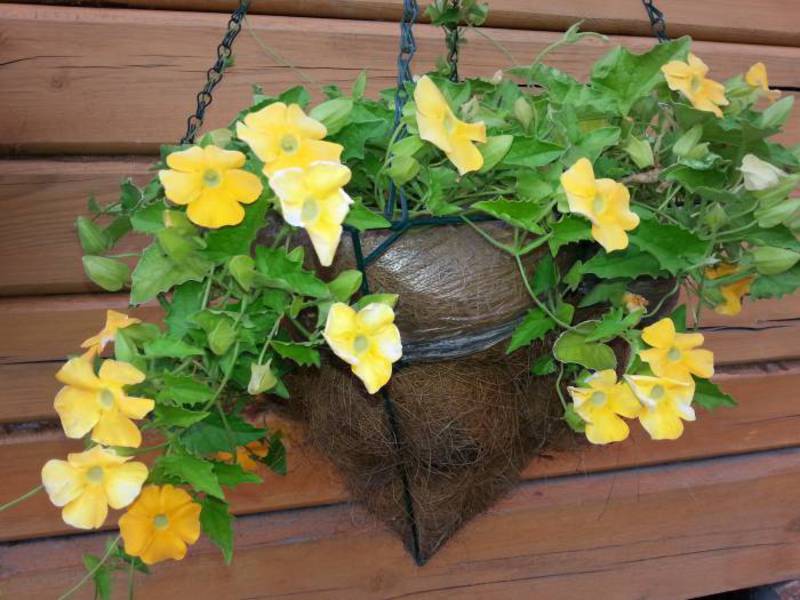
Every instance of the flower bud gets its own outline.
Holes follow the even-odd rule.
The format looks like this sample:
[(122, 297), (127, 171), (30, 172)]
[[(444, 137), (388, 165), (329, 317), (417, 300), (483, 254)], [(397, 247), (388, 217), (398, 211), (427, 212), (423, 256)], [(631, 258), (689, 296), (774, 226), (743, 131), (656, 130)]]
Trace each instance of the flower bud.
[(628, 312), (632, 313), (638, 311), (645, 311), (650, 302), (641, 295), (629, 292), (625, 292), (622, 297), (623, 304)]
[(698, 143), (702, 136), (703, 130), (700, 125), (695, 125), (681, 136), (675, 143), (673, 146), (673, 153), (680, 157), (686, 157)]
[(768, 229), (784, 222), (792, 218), (800, 209), (800, 198), (792, 198), (790, 199), (780, 200), (776, 203), (767, 206), (763, 206), (755, 211), (754, 215), (757, 219), (758, 225), (762, 228)]
[(228, 269), (231, 275), (242, 288), (247, 292), (251, 289), (255, 276), (255, 262), (249, 255), (239, 255), (231, 258), (228, 264)]
[(722, 206), (717, 201), (709, 210), (704, 217), (703, 222), (713, 231), (717, 231), (728, 222), (728, 215)]
[(533, 120), (534, 116), (533, 110), (529, 102), (523, 95), (515, 101), (513, 108), (515, 117), (519, 120), (525, 130), (528, 130)]
[(197, 227), (192, 224), (185, 212), (177, 210), (168, 209), (163, 211), (162, 216), (163, 223), (165, 227), (173, 229), (182, 234), (191, 235), (195, 234), (197, 231)]
[(636, 138), (631, 136), (624, 148), (625, 152), (630, 156), (636, 166), (640, 168), (646, 168), (652, 166), (654, 163), (654, 158), (652, 149), (649, 143), (645, 140)]
[(329, 100), (318, 105), (310, 111), (309, 116), (325, 125), (328, 135), (332, 135), (336, 133), (344, 127), (349, 122), (349, 118), (353, 108), (353, 102), (351, 98), (340, 97)]
[(765, 275), (775, 275), (786, 271), (794, 266), (800, 259), (800, 253), (790, 250), (774, 247), (757, 247), (752, 252), (754, 264), (758, 272)]
[(130, 269), (126, 264), (118, 260), (99, 256), (89, 255), (91, 256), (84, 256), (82, 260), (85, 272), (89, 279), (105, 290), (110, 291), (119, 291), (125, 285), (129, 278), (130, 274)]
[(99, 226), (89, 219), (81, 216), (77, 218), (76, 223), (80, 243), (85, 253), (91, 255), (100, 254), (106, 251), (110, 245), (110, 241), (105, 233)]
[(758, 191), (770, 188), (778, 184), (781, 178), (787, 175), (784, 171), (760, 159), (756, 156), (752, 154), (748, 154), (743, 157), (740, 169), (744, 177), (744, 188), (750, 191)]
[(212, 143), (220, 148), (224, 148), (232, 141), (233, 137), (233, 133), (229, 129), (225, 128), (221, 128), (210, 131), (207, 135), (210, 137)]
[(159, 245), (166, 255), (178, 264), (185, 261), (187, 257), (197, 250), (196, 245), (188, 238), (175, 229), (168, 228), (159, 231), (156, 235)]
[(391, 165), (387, 170), (388, 175), (392, 178), (396, 185), (400, 186), (405, 184), (416, 176), (420, 169), (420, 165), (417, 160), (410, 156), (397, 156), (392, 159)]
[(267, 391), (277, 384), (277, 379), (271, 370), (271, 359), (266, 364), (262, 365), (255, 362), (251, 363), (251, 375), (247, 390), (250, 395), (257, 395)]

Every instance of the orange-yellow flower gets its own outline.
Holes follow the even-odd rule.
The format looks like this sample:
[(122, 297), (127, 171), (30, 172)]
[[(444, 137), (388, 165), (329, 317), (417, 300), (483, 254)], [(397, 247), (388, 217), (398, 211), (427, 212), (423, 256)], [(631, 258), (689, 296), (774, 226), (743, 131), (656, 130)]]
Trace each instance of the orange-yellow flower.
[(483, 157), (473, 142), (486, 143), (486, 127), (483, 122), (467, 123), (458, 119), (453, 112), (442, 93), (428, 76), (423, 76), (416, 84), (414, 95), (416, 107), (416, 117), (420, 137), (441, 149), (462, 175), (468, 172), (479, 170), (483, 165)]
[(639, 415), (639, 421), (653, 440), (673, 440), (679, 438), (684, 430), (683, 421), (695, 421), (695, 411), (691, 405), (694, 392), (694, 383), (680, 382), (669, 379), (642, 375), (632, 375), (625, 377), (634, 393), (642, 404), (642, 409)]
[(66, 435), (71, 438), (80, 438), (91, 431), (91, 439), (98, 443), (113, 446), (139, 447), (141, 443), (141, 433), (131, 419), (143, 419), (154, 407), (154, 400), (129, 396), (124, 391), (125, 386), (141, 383), (146, 376), (130, 364), (113, 360), (104, 360), (96, 376), (91, 362), (83, 358), (72, 358), (58, 372), (55, 377), (65, 385), (56, 396), (54, 406)]
[(237, 447), (235, 459), (231, 453), (227, 452), (218, 452), (215, 459), (225, 462), (234, 462), (247, 471), (254, 472), (258, 470), (263, 463), (257, 459), (262, 459), (266, 457), (268, 453), (268, 449), (263, 442), (259, 441), (249, 442), (246, 446)]
[(151, 485), (144, 488), (137, 500), (119, 520), (120, 533), (123, 539), (125, 552), (132, 556), (138, 556), (145, 564), (153, 564), (167, 559), (182, 560), (186, 554), (188, 545), (194, 544), (198, 539), (201, 531), (199, 517), (202, 507), (184, 490), (168, 484), (161, 486)]
[(246, 116), (242, 122), (238, 122), (236, 127), (237, 137), (246, 142), (257, 156), (264, 164), (263, 172), (269, 176), (280, 170), (288, 168), (304, 168), (316, 161), (339, 161), (343, 149), (341, 145), (322, 140), (327, 134), (326, 126), (306, 115), (298, 104), (287, 105), (281, 102), (276, 102)]
[(573, 401), (575, 411), (586, 423), (585, 435), (592, 444), (605, 444), (621, 441), (629, 436), (629, 427), (621, 417), (633, 418), (639, 415), (641, 405), (627, 384), (623, 382), (618, 383), (616, 373), (612, 368), (594, 373), (586, 379), (587, 387), (569, 387), (568, 391)]
[(641, 360), (648, 363), (654, 374), (660, 377), (680, 382), (693, 383), (692, 375), (702, 378), (711, 378), (714, 373), (714, 356), (711, 351), (699, 348), (704, 342), (704, 336), (699, 333), (676, 333), (673, 321), (669, 318), (664, 318), (642, 330), (642, 338), (651, 348), (638, 352)]
[[(714, 311), (722, 315), (732, 316), (740, 313), (742, 309), (742, 300), (745, 295), (749, 293), (751, 285), (754, 280), (754, 276), (747, 276), (719, 287), (723, 302), (714, 307)], [(717, 279), (731, 275), (741, 270), (739, 266), (731, 263), (719, 263), (721, 264), (706, 269), (705, 276), (712, 280)]]
[(313, 163), (304, 169), (290, 168), (276, 172), (270, 180), (270, 185), (279, 199), (284, 220), (291, 225), (305, 228), (322, 266), (331, 266), (343, 231), (343, 223), (353, 201), (343, 188), (350, 181), (351, 173), (347, 167), (338, 163), (321, 161)]
[(141, 322), (140, 319), (130, 317), (122, 313), (112, 310), (107, 310), (105, 327), (98, 333), (82, 342), (81, 347), (89, 350), (91, 356), (100, 354), (108, 343), (114, 342), (117, 331)]
[(722, 117), (722, 110), (718, 107), (730, 104), (725, 96), (725, 89), (723, 85), (705, 77), (709, 69), (703, 61), (690, 52), (687, 61), (671, 61), (660, 67), (670, 89), (681, 92), (696, 109), (713, 113), (718, 117)]
[(243, 220), (245, 212), (241, 204), (251, 204), (259, 198), (263, 187), (259, 176), (242, 169), (247, 159), (242, 152), (225, 150), (213, 145), (204, 147), (194, 146), (186, 150), (170, 153), (165, 161), (170, 168), (159, 171), (159, 178), (164, 188), (166, 197), (175, 204), (188, 205), (187, 216), (194, 224), (208, 228), (217, 228), (238, 224)]
[(118, 456), (114, 451), (100, 446), (96, 446), (84, 452), (68, 454), (66, 461), (53, 459), (45, 464), (41, 473), (43, 485), (52, 503), (62, 508), (62, 518), (67, 524), (77, 528), (86, 529), (99, 528), (105, 521), (109, 505), (115, 509), (125, 508), (137, 497), (148, 474), (148, 468), (141, 462), (128, 462), (132, 458)]
[(635, 229), (639, 223), (639, 217), (630, 210), (630, 195), (625, 185), (608, 178), (595, 179), (592, 163), (587, 158), (581, 158), (569, 169), (561, 175), (561, 182), (567, 197), (570, 211), (588, 218), (592, 224), (592, 237), (608, 252), (628, 247), (628, 237), (626, 232)]
[(751, 66), (745, 74), (745, 82), (754, 89), (759, 89), (770, 102), (773, 102), (782, 95), (780, 90), (770, 90), (766, 68), (763, 62), (758, 62)]
[(392, 373), (392, 364), (402, 357), (402, 345), (399, 331), (394, 322), (395, 315), (391, 307), (382, 303), (371, 303), (358, 312), (346, 304), (337, 301), (330, 309), (324, 332), (325, 340), (334, 353), (351, 366), (352, 372), (364, 382), (368, 393), (374, 394), (389, 381)]
[(624, 292), (622, 299), (623, 304), (628, 312), (643, 311), (648, 307), (649, 301), (641, 295), (630, 292)]

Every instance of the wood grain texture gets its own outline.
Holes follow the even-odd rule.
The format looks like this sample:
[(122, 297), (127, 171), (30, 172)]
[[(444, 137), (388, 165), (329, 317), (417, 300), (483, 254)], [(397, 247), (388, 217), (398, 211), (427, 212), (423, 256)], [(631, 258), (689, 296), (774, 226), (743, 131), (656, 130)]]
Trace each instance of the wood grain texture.
[[(525, 479), (546, 479), (566, 475), (612, 470), (800, 445), (799, 410), (800, 369), (781, 370), (773, 366), (771, 370), (755, 370), (739, 375), (724, 375), (718, 378), (724, 389), (736, 397), (740, 405), (735, 409), (720, 409), (712, 415), (698, 409), (698, 421), (687, 426), (684, 436), (678, 442), (657, 442), (650, 440), (638, 425), (632, 425), (632, 435), (626, 442), (606, 447), (591, 446), (576, 439), (575, 448), (545, 454), (531, 463), (522, 474)], [(234, 510), (240, 514), (313, 506), (343, 501), (347, 495), (334, 467), (304, 441), (304, 427), (297, 423), (271, 418), (267, 422), (285, 432), (289, 451), (289, 475), (283, 478), (268, 474), (262, 485), (242, 485), (231, 493)], [(39, 484), (39, 471), (46, 460), (82, 449), (79, 441), (67, 440), (56, 427), (38, 432), (20, 432), (0, 439), (0, 480), (4, 482), (0, 502), (20, 495)], [(10, 511), (0, 513), (0, 541), (61, 534), (75, 534), (60, 520), (60, 513), (41, 494)]]
[[(137, 579), (137, 592), (141, 597), (242, 598), (386, 599), (390, 598), (463, 599), (508, 598), (595, 598), (602, 589), (602, 598), (667, 600), (699, 596), (794, 577), (800, 568), (800, 450), (792, 449), (688, 463), (527, 483), (461, 531), (423, 568), (416, 568), (396, 538), (357, 508), (345, 504), (242, 518), (236, 526), (236, 554), (233, 566), (225, 566), (217, 550), (204, 540), (192, 548), (186, 561), (161, 563), (150, 576)], [(7, 597), (52, 598), (72, 585), (84, 572), (79, 558), (84, 551), (100, 552), (106, 536), (88, 535), (72, 538), (0, 546), (0, 591)], [(91, 598), (88, 588), (77, 598)]]
[[(663, 0), (658, 4), (665, 13), (671, 36), (692, 35), (697, 39), (706, 40), (800, 46), (800, 36), (795, 25), (800, 19), (800, 5), (784, 0), (707, 0), (703, 3), (692, 0)], [(595, 0), (562, 0), (557, 3), (527, 0), (489, 0), (488, 26), (517, 29), (563, 31), (577, 21), (585, 19), (584, 29), (610, 34), (645, 35), (650, 33), (649, 21), (643, 8), (631, 0), (610, 0), (600, 3)], [(402, 13), (402, 3), (395, 0), (253, 0), (248, 13), (256, 14), (398, 21)], [(101, 5), (108, 6), (182, 10), (231, 12), (238, 3), (233, 0), (102, 0)], [(424, 10), (420, 10), (419, 21), (426, 21)], [(430, 2), (424, 0), (418, 3), (424, 9)], [(72, 4), (81, 4), (81, 0), (72, 0)]]
[[(194, 95), (203, 82), (226, 18), (223, 14), (15, 5), (0, 5), (0, 37), (3, 41), (0, 74), (5, 110), (0, 111), (0, 153), (153, 153), (161, 142), (172, 143), (182, 135), (186, 115), (194, 109)], [(371, 74), (370, 91), (386, 88), (394, 82), (398, 27), (393, 23), (287, 17), (253, 16), (250, 22), (256, 34), (314, 80), (348, 86), (364, 68)], [(211, 128), (224, 124), (249, 102), (252, 83), (263, 84), (266, 92), (276, 92), (299, 82), (295, 72), (272, 61), (246, 30), (236, 44), (236, 67), (227, 72), (224, 85), (219, 87), (206, 125)], [(800, 48), (698, 41), (694, 50), (712, 66), (712, 77), (724, 78), (741, 72), (758, 59), (766, 63), (774, 86), (800, 86)], [(487, 40), (472, 33), (461, 55), (464, 75), (490, 75), (509, 63), (501, 51)], [(528, 61), (542, 48), (559, 37), (556, 33), (486, 28), (485, 33), (504, 46), (521, 63)], [(551, 54), (550, 63), (584, 77), (592, 61), (611, 47), (595, 39)], [(430, 68), (443, 49), (440, 32), (428, 25), (417, 29), (418, 51), (414, 66), (417, 72)], [(653, 46), (650, 37), (621, 37), (612, 39), (637, 51)]]

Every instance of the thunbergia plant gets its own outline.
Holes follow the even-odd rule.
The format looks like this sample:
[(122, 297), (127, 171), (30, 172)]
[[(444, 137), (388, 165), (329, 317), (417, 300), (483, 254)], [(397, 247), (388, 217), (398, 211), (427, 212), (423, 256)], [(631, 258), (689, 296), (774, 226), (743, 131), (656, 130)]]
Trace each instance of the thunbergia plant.
[[(349, 93), (328, 85), (325, 100), (315, 104), (302, 86), (270, 97), (257, 90), (252, 105), (193, 145), (164, 146), (154, 179), (142, 189), (125, 180), (119, 200), (103, 207), (90, 200), (91, 216), (77, 220), (87, 276), (107, 291), (129, 289), (132, 306), (158, 302), (165, 317), (156, 325), (109, 310), (106, 326), (55, 374), (63, 386), (54, 403), (66, 436), (85, 440), (87, 450), (49, 461), (42, 470), (43, 487), (69, 526), (95, 530), (108, 522), (108, 508), (121, 509), (120, 533), (102, 558), (86, 558), (97, 585), (107, 585), (108, 570), (128, 565), (142, 570), (162, 560), (181, 559), (203, 532), (231, 559), (233, 536), (225, 488), (259, 482), (261, 465), (282, 474), (287, 464), (279, 433), (248, 419), (248, 409), (267, 393), (292, 400), (287, 374), (321, 365), (321, 351), (347, 364), (371, 395), (384, 388), (404, 350), (394, 318), (404, 302), (390, 291), (361, 295), (362, 274), (355, 269), (322, 276), (335, 257), (344, 231), (387, 228), (384, 210), (393, 186), (404, 189), (410, 217), (456, 217), (515, 260), (531, 306), (509, 338), (508, 354), (546, 340), (548, 349), (532, 366), (535, 375), (556, 374), (565, 422), (595, 445), (623, 441), (636, 421), (655, 440), (679, 438), (698, 407), (709, 409), (734, 403), (708, 379), (714, 374), (714, 358), (696, 329), (703, 306), (727, 316), (740, 312), (743, 300), (778, 297), (800, 288), (799, 198), (789, 196), (800, 180), (800, 153), (771, 140), (787, 119), (793, 99), (770, 90), (762, 63), (721, 84), (684, 37), (638, 55), (618, 46), (595, 63), (585, 83), (537, 60), (494, 77), (450, 81), (442, 67), (406, 85), (409, 98), (398, 126), (393, 126), (395, 88), (366, 97), (367, 74), (359, 76)], [(131, 268), (112, 248), (130, 231), (151, 239)], [(670, 291), (657, 305), (634, 291), (642, 278), (663, 280)], [(664, 317), (659, 310), (683, 288), (695, 300)], [(504, 223), (512, 234), (504, 241), (490, 235), (487, 217)], [(578, 42), (585, 35), (572, 28), (558, 45)], [(533, 273), (524, 258), (546, 248)]]

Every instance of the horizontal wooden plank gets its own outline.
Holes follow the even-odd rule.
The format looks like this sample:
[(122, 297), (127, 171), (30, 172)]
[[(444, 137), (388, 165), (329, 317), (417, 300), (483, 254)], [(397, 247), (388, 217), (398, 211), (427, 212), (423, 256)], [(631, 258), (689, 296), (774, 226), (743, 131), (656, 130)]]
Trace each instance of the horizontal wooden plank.
[[(565, 598), (602, 597), (624, 600), (644, 597), (652, 600), (694, 597), (791, 578), (800, 570), (800, 532), (797, 507), (800, 502), (800, 450), (792, 449), (737, 457), (528, 483), (458, 533), (424, 568), (416, 567), (397, 539), (357, 508), (341, 505), (242, 518), (236, 525), (237, 548), (233, 566), (225, 566), (217, 550), (204, 540), (192, 547), (185, 561), (158, 564), (149, 577), (137, 577), (137, 593), (144, 597), (241, 598), (325, 598), (329, 599), (424, 598)], [(83, 575), (82, 552), (101, 553), (105, 536), (89, 535), (76, 538), (0, 546), (0, 590), (8, 597), (53, 598), (72, 585)], [(126, 582), (121, 575), (116, 583), (121, 592)], [(89, 589), (76, 597), (91, 598)]]
[[(74, 227), (76, 216), (88, 214), (86, 203), (90, 193), (103, 203), (118, 199), (120, 182), (129, 176), (141, 186), (148, 182), (150, 158), (136, 157), (103, 160), (95, 157), (70, 160), (0, 160), (0, 205), (4, 210), (4, 217), (0, 222), (0, 254), (4, 259), (0, 264), (0, 296), (56, 294), (97, 291), (84, 274), (81, 259), (82, 253)], [(115, 251), (122, 253), (139, 249), (148, 240), (143, 236), (128, 236)], [(795, 141), (800, 142), (800, 109), (793, 116), (791, 133)]]
[[(576, 440), (574, 449), (547, 454), (533, 461), (522, 475), (526, 479), (545, 479), (569, 474), (586, 473), (800, 445), (800, 431), (797, 426), (800, 370), (774, 372), (756, 371), (747, 374), (721, 376), (718, 381), (741, 403), (736, 409), (722, 409), (711, 415), (699, 410), (699, 421), (688, 425), (684, 435), (678, 442), (654, 442), (637, 426), (632, 427), (632, 437), (625, 442), (607, 447), (593, 447)], [(236, 513), (243, 514), (333, 503), (347, 497), (332, 465), (304, 442), (303, 427), (296, 423), (270, 419), (273, 425), (285, 431), (289, 450), (289, 476), (282, 478), (267, 474), (265, 484), (240, 486), (232, 495)], [(38, 484), (40, 467), (49, 459), (80, 449), (80, 442), (65, 440), (59, 430), (51, 429), (38, 433), (19, 433), (0, 439), (0, 454), (14, 459), (0, 462), (0, 478), (4, 483), (0, 502), (18, 496)], [(66, 527), (60, 519), (60, 514), (41, 494), (10, 511), (0, 513), (0, 541), (75, 532)]]
[[(669, 32), (672, 36), (689, 35), (705, 40), (790, 45), (800, 45), (800, 35), (793, 23), (800, 21), (800, 5), (780, 0), (713, 0), (702, 2), (691, 0), (664, 0), (659, 5), (665, 13)], [(585, 20), (583, 29), (610, 34), (645, 35), (650, 34), (650, 23), (644, 10), (638, 6), (634, 7), (629, 0), (611, 0), (601, 3), (591, 0), (562, 0), (557, 3), (543, 3), (524, 0), (490, 0), (488, 26), (517, 29), (562, 31), (577, 21)], [(402, 15), (402, 3), (396, 0), (303, 0), (255, 0), (250, 4), (249, 13), (256, 14), (398, 21)], [(161, 9), (229, 12), (239, 4), (233, 0), (103, 0), (100, 5)], [(428, 20), (420, 10), (420, 21)], [(419, 2), (423, 8), (429, 3)]]
[[(4, 39), (0, 80), (7, 106), (0, 114), (0, 127), (4, 132), (0, 153), (153, 153), (159, 144), (180, 139), (187, 113), (194, 110), (194, 95), (203, 82), (226, 19), (222, 14), (10, 5), (0, 5), (0, 36)], [(287, 17), (255, 16), (250, 19), (252, 30), (283, 57), (317, 82), (349, 85), (363, 68), (371, 73), (370, 91), (386, 88), (394, 82), (398, 27), (393, 23)], [(272, 93), (299, 82), (295, 70), (277, 64), (246, 31), (236, 42), (236, 67), (226, 73), (224, 84), (216, 89), (207, 124), (211, 128), (225, 123), (249, 101), (252, 83), (263, 84), (265, 90)], [(722, 78), (741, 72), (758, 59), (767, 63), (774, 86), (800, 86), (800, 48), (698, 41), (695, 51), (713, 67), (713, 77)], [(484, 34), (494, 39), (495, 44), (471, 31), (461, 55), (464, 75), (490, 75), (509, 61), (496, 44), (500, 44), (522, 64), (559, 37), (557, 33), (485, 28)], [(551, 63), (579, 76), (585, 76), (591, 62), (611, 46), (596, 39), (552, 53)], [(417, 72), (429, 68), (443, 52), (442, 34), (430, 25), (417, 27), (418, 51), (414, 65)], [(641, 51), (654, 43), (651, 37), (617, 37), (612, 40)]]

